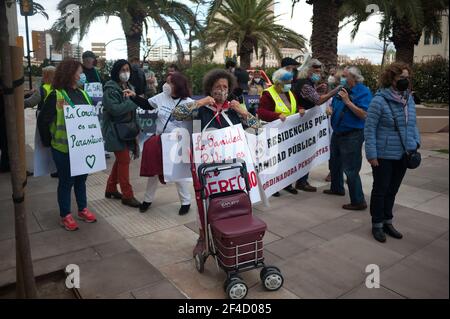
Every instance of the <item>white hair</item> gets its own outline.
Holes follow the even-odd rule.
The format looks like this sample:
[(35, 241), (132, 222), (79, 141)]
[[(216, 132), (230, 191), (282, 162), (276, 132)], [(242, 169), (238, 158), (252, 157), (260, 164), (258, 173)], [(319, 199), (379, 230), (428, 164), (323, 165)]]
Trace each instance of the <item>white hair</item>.
[(298, 79), (306, 79), (310, 75), (310, 71), (313, 70), (313, 66), (317, 65), (318, 66), (322, 66), (322, 63), (317, 59), (313, 59), (308, 56), (305, 60), (301, 67), (300, 67), (298, 75)]
[(290, 72), (283, 68), (280, 68), (274, 72), (272, 76), (272, 80), (273, 84), (277, 84), (283, 82), (282, 78), (286, 77), (292, 74)]
[(355, 66), (349, 66), (351, 67), (347, 67), (346, 69), (348, 72), (350, 74), (355, 78), (356, 82), (360, 83), (364, 82), (364, 78), (361, 73), (360, 69)]

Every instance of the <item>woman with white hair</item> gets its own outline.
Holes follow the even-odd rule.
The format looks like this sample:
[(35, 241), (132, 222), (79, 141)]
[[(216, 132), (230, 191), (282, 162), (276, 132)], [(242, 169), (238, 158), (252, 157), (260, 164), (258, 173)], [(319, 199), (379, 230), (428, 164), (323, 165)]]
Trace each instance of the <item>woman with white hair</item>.
[(343, 205), (342, 209), (351, 210), (363, 210), (367, 208), (365, 199), (359, 174), (362, 163), (362, 147), (364, 140), (364, 126), (368, 108), (372, 98), (372, 94), (367, 86), (363, 84), (364, 78), (357, 67), (345, 67), (339, 83), (344, 87), (332, 101), (332, 106), (333, 114), (331, 119), (331, 123), (333, 130), (331, 141), (331, 156), (330, 160), (331, 180), (331, 189), (324, 190), (324, 194), (345, 196), (344, 182), (343, 175), (345, 173), (349, 190), (350, 200), (350, 204)]
[[(316, 59), (312, 59), (307, 62), (306, 66), (301, 68), (299, 75), (299, 79), (294, 86), (293, 91), (299, 103), (307, 110), (324, 103), (334, 96), (342, 87), (338, 85), (337, 87), (329, 91), (327, 83), (319, 84), (322, 79), (322, 63)], [(296, 188), (307, 192), (315, 192), (318, 190), (309, 184), (308, 179), (309, 173), (296, 182)]]
[[(271, 122), (279, 119), (283, 122), (289, 116), (297, 113), (304, 114), (305, 110), (299, 105), (295, 96), (291, 90), (293, 77), (293, 73), (282, 68), (273, 73), (272, 79), (273, 85), (269, 88), (263, 91), (260, 101), (258, 111), (259, 118), (267, 122)], [(291, 184), (284, 189), (292, 194), (297, 194), (297, 191)], [(276, 197), (281, 196), (278, 192), (273, 195)]]

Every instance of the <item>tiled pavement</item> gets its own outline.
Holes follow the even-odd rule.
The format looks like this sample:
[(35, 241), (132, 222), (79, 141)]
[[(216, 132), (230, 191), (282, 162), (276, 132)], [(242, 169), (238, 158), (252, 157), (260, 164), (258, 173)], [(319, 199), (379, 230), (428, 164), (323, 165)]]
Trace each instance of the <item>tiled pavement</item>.
[[(349, 198), (330, 197), (320, 193), (326, 186), (327, 165), (315, 168), (311, 175), (311, 183), (321, 188), (317, 194), (299, 192), (298, 196), (283, 193), (280, 198), (271, 198), (269, 207), (256, 205), (253, 212), (268, 224), (268, 231), (264, 239), (266, 262), (280, 267), (285, 277), (285, 286), (277, 292), (268, 293), (262, 289), (258, 271), (245, 272), (242, 277), (250, 287), (248, 298), (449, 298), (448, 201), (448, 155), (424, 150), (424, 162), (419, 169), (409, 171), (399, 193), (395, 210), (395, 223), (405, 236), (402, 240), (388, 239), (387, 243), (381, 244), (372, 239), (370, 231), (370, 217), (368, 212), (349, 212), (339, 209)], [(177, 213), (179, 206), (174, 185), (159, 186), (155, 202), (146, 214), (122, 206), (119, 201), (103, 199), (104, 187), (108, 171), (91, 175), (88, 180), (89, 205), (99, 216), (99, 222), (92, 225), (83, 224), (77, 233), (68, 233), (58, 226), (55, 199), (56, 181), (47, 177), (30, 180), (28, 188), (29, 228), (36, 274), (41, 274), (62, 268), (69, 263), (79, 263), (81, 271), (81, 292), (85, 297), (146, 298), (223, 298), (224, 273), (217, 270), (212, 258), (208, 260), (204, 274), (196, 273), (191, 254), (197, 235), (195, 203), (188, 215), (180, 217)], [(0, 174), (0, 286), (14, 280), (14, 252), (12, 208), (9, 187), (9, 176)], [(366, 267), (370, 264), (377, 264), (381, 270), (379, 289), (369, 289), (365, 287)], [(143, 198), (146, 180), (138, 176), (139, 163), (135, 161), (132, 165), (132, 181), (138, 200)], [(448, 148), (448, 133), (438, 137), (430, 135), (430, 149)], [(363, 185), (368, 201), (371, 188), (371, 169), (365, 162), (362, 172)], [(30, 130), (34, 125), (31, 114), (27, 114)], [(32, 135), (27, 130), (27, 141), (32, 141)], [(423, 144), (427, 149), (427, 135)]]

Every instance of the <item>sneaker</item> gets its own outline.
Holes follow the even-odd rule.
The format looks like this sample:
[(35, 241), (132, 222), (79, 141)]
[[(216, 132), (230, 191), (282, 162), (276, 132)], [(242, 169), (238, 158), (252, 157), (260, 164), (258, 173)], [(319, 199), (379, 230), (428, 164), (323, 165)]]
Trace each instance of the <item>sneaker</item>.
[(88, 223), (92, 223), (97, 221), (95, 215), (90, 211), (86, 208), (81, 211), (78, 212), (78, 218), (83, 221)]
[(145, 213), (148, 210), (152, 203), (151, 202), (147, 202), (143, 201), (141, 205), (139, 206), (139, 210), (141, 213)]
[(189, 212), (190, 208), (190, 204), (186, 205), (182, 205), (179, 210), (179, 215), (185, 215)]
[(78, 225), (75, 220), (70, 213), (64, 217), (60, 219), (62, 220), (60, 221), (61, 225), (62, 226), (68, 231), (73, 231), (78, 230)]
[(134, 197), (126, 199), (122, 198), (122, 204), (128, 206), (135, 208), (139, 208), (141, 204), (139, 201), (137, 201)]

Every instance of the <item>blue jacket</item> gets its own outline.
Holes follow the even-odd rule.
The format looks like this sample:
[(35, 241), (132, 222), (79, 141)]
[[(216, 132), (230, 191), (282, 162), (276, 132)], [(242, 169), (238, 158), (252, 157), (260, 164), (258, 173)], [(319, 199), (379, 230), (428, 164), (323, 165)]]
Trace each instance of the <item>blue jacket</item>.
[[(351, 110), (347, 109), (343, 116), (342, 120), (339, 120), (344, 109), (345, 104), (337, 94), (332, 100), (332, 104), (333, 114), (331, 120), (332, 127), (335, 132), (343, 132), (350, 131), (354, 129), (363, 129), (365, 124), (364, 120), (357, 117)], [(349, 91), (349, 95), (352, 102), (357, 106), (366, 112), (372, 99), (372, 94), (369, 89), (369, 88), (362, 84), (363, 83), (358, 83)]]
[(413, 98), (409, 93), (407, 104), (408, 121), (406, 122), (405, 111), (402, 104), (398, 98), (394, 94), (391, 88), (387, 89), (380, 89), (375, 95), (369, 107), (364, 131), (365, 137), (365, 147), (367, 159), (386, 159), (397, 160), (401, 159), (404, 153), (399, 135), (395, 128), (393, 116), (387, 101), (389, 101), (398, 123), (401, 136), (404, 143), (408, 151), (415, 150), (420, 146), (420, 136), (416, 122), (416, 108)]

